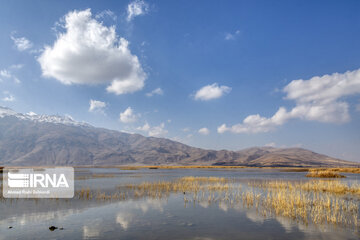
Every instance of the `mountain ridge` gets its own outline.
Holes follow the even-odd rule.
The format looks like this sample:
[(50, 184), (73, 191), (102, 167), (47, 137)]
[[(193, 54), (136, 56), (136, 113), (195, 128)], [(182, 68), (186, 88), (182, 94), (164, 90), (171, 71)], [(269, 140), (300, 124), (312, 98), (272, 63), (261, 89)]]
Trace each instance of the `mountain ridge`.
[(47, 122), (57, 124), (73, 125), (78, 126), (87, 126), (92, 127), (91, 125), (84, 122), (79, 122), (74, 120), (71, 116), (67, 115), (63, 116), (55, 115), (39, 115), (33, 112), (25, 113), (27, 114), (18, 113), (13, 110), (9, 108), (0, 106), (0, 118), (4, 117), (13, 116), (19, 119), (34, 121), (43, 122)]
[(27, 114), (18, 113), (8, 108), (0, 108), (0, 165), (112, 165), (227, 165), (250, 166), (302, 167), (321, 166), (325, 167), (348, 166), (359, 166), (359, 163), (341, 160), (300, 148), (288, 148), (254, 147), (237, 151), (221, 150), (208, 150), (194, 147), (164, 138), (146, 137), (139, 134), (131, 134), (103, 128), (97, 128), (85, 123), (79, 123), (69, 117)]

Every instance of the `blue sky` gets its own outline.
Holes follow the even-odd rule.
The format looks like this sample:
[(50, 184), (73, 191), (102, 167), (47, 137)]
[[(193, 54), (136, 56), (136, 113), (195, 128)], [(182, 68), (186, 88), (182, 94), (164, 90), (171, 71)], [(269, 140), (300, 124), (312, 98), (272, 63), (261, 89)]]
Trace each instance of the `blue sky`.
[(344, 159), (360, 161), (360, 26), (360, 1), (141, 1), (0, 1), (0, 105), (10, 107), (17, 111), (26, 113), (71, 115), (75, 120), (87, 122), (95, 126), (173, 139), (194, 146), (211, 149), (226, 149), (237, 150), (253, 146), (302, 147)]

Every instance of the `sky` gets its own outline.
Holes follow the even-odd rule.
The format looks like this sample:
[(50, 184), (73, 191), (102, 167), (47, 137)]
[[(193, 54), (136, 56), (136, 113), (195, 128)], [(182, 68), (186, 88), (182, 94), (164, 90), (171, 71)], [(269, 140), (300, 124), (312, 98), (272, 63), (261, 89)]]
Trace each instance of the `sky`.
[(128, 0), (124, 1), (0, 1), (0, 105), (25, 113), (69, 115), (78, 121), (84, 121), (95, 126), (156, 137), (164, 137), (200, 148), (238, 150), (253, 146), (300, 147), (343, 159), (360, 162), (360, 28), (359, 1), (175, 1)]

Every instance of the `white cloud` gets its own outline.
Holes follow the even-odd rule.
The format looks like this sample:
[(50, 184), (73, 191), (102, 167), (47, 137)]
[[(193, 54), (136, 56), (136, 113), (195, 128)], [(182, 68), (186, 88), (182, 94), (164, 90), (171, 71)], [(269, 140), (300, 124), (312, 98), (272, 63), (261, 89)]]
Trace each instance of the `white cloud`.
[(229, 93), (231, 90), (231, 88), (227, 86), (220, 86), (216, 83), (213, 84), (204, 86), (196, 92), (194, 99), (197, 100), (207, 101), (209, 100), (216, 99), (221, 97), (225, 94)]
[(226, 33), (225, 36), (225, 40), (235, 40), (238, 35), (240, 34), (240, 30), (237, 30), (233, 33)]
[(136, 115), (131, 107), (128, 107), (124, 112), (120, 113), (120, 121), (124, 123), (129, 123), (136, 122), (137, 120), (137, 115)]
[(165, 124), (163, 123), (159, 124), (161, 125), (151, 127), (148, 123), (146, 123), (142, 126), (137, 128), (137, 130), (143, 131), (147, 133), (149, 135), (147, 136), (157, 137), (161, 137), (165, 136), (168, 132), (165, 128)]
[(147, 122), (142, 126), (137, 128), (137, 130), (148, 132), (150, 130), (150, 126)]
[(17, 38), (12, 35), (9, 37), (13, 40), (16, 47), (18, 51), (24, 51), (33, 47), (33, 45), (27, 38), (23, 37)]
[(165, 125), (166, 124), (162, 123), (158, 126), (155, 126), (149, 129), (148, 134), (149, 136), (158, 137), (164, 136), (169, 132), (165, 129)]
[(360, 69), (353, 71), (348, 71), (344, 73), (335, 73), (330, 75), (316, 76), (308, 80), (295, 80), (291, 82), (284, 88), (284, 92), (287, 93), (286, 99), (293, 100), (296, 102), (296, 107), (292, 109), (290, 113), (294, 117), (303, 118), (307, 120), (314, 120), (322, 122), (327, 122), (342, 123), (350, 120), (349, 109), (348, 103), (343, 100), (343, 98), (351, 95), (360, 94)]
[(289, 83), (284, 89), (287, 94), (287, 99), (295, 100), (296, 102), (303, 103), (315, 102), (326, 103), (332, 102), (337, 100), (342, 97), (354, 94), (360, 94), (360, 69), (353, 71), (348, 71), (344, 73), (334, 73), (330, 75), (316, 76), (308, 80), (294, 80)]
[(230, 33), (226, 33), (225, 38), (225, 40), (234, 40), (234, 36)]
[(52, 77), (64, 84), (86, 84), (90, 85), (111, 83), (107, 88), (107, 91), (118, 95), (137, 91), (143, 88), (146, 75), (143, 70), (137, 57), (131, 53), (128, 47), (128, 42), (125, 38), (120, 38), (116, 35), (115, 26), (107, 27), (92, 17), (91, 10), (89, 9), (82, 11), (77, 11), (69, 12), (62, 20), (65, 31), (57, 33), (58, 37), (52, 46), (47, 46), (38, 59), (44, 77)]
[(12, 76), (10, 72), (8, 70), (4, 69), (2, 70), (0, 70), (0, 76), (4, 77), (5, 78), (11, 78)]
[(281, 125), (288, 119), (288, 116), (285, 108), (280, 108), (274, 116), (270, 118), (261, 117), (259, 114), (254, 115), (250, 115), (244, 119), (242, 123), (234, 125), (233, 126), (229, 128), (224, 124), (219, 127), (218, 128), (218, 133), (223, 133), (226, 131), (230, 131), (234, 133), (252, 133), (267, 132), (274, 129), (276, 126)]
[(127, 20), (128, 22), (132, 21), (135, 17), (146, 14), (149, 10), (149, 5), (144, 1), (140, 0), (136, 0), (128, 4), (127, 9)]
[(155, 95), (163, 95), (163, 90), (161, 88), (157, 88), (152, 91), (148, 93), (146, 93), (146, 96), (151, 97)]
[(198, 132), (203, 135), (209, 135), (210, 132), (208, 128), (205, 127), (200, 129), (199, 128)]
[(21, 82), (18, 78), (14, 76), (13, 79), (16, 84), (20, 84)]
[(96, 14), (95, 18), (98, 19), (110, 18), (111, 19), (114, 21), (118, 18), (117, 17), (114, 12), (113, 12), (110, 10), (105, 10), (101, 12), (97, 14)]
[(15, 65), (11, 65), (10, 68), (11, 69), (19, 69), (23, 68), (24, 65), (22, 64), (13, 64)]
[(92, 100), (92, 98), (89, 102), (89, 110), (87, 111), (92, 112), (97, 112), (104, 113), (104, 109), (107, 105), (106, 103), (101, 101), (96, 100)]
[(227, 126), (225, 125), (227, 124), (223, 124), (217, 128), (217, 132), (221, 134), (229, 130)]
[(185, 132), (189, 132), (190, 130), (190, 128), (186, 127), (187, 128), (183, 128), (182, 131)]
[(267, 147), (276, 147), (276, 143), (275, 142), (271, 142), (264, 145)]
[[(0, 78), (1, 76), (4, 80), (5, 78), (7, 79), (11, 79), (16, 83), (18, 84), (22, 82), (8, 69), (12, 69), (17, 70), (23, 67), (21, 66), (23, 65), (13, 65), (11, 66), (7, 69), (0, 70)], [(0, 79), (0, 83), (2, 81), (1, 77)]]
[(360, 69), (353, 71), (349, 71), (342, 74), (336, 73), (329, 75), (319, 76), (313, 77), (308, 80), (293, 80), (282, 90), (287, 94), (285, 99), (294, 100), (297, 105), (289, 111), (282, 107), (270, 118), (262, 117), (259, 115), (251, 115), (245, 118), (242, 123), (228, 127), (224, 124), (217, 129), (220, 134), (226, 131), (230, 131), (234, 133), (253, 133), (266, 132), (270, 131), (292, 119), (301, 119), (313, 121), (332, 123), (344, 123), (350, 121), (349, 108), (349, 104), (342, 99), (351, 95), (360, 94)]
[(15, 97), (9, 92), (7, 91), (5, 91), (3, 92), (4, 96), (2, 99), (3, 101), (7, 102), (11, 102), (15, 101)]

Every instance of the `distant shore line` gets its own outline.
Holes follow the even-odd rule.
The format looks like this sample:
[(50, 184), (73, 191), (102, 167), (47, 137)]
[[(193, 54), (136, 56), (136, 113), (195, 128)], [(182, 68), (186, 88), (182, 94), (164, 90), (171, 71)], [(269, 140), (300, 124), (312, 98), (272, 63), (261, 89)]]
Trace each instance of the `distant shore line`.
[[(211, 165), (81, 165), (77, 166), (71, 166), (75, 168), (118, 168), (121, 170), (128, 170), (151, 169), (247, 169), (245, 168), (252, 169), (279, 169), (286, 172), (306, 172), (313, 171), (311, 172), (318, 171), (329, 171), (347, 173), (360, 173), (360, 167), (336, 167), (310, 166), (312, 167), (307, 166), (301, 167), (303, 166), (290, 167), (292, 166), (239, 166), (215, 165), (217, 166)], [(8, 166), (11, 167), (20, 168), (33, 167), (37, 168), (46, 167), (52, 167), (50, 166)], [(0, 166), (0, 174), (3, 170), (4, 166)]]

